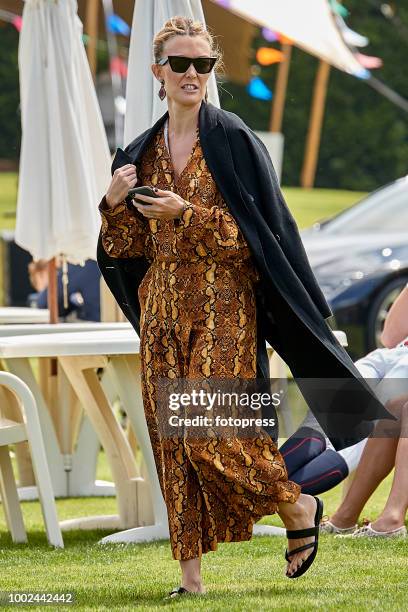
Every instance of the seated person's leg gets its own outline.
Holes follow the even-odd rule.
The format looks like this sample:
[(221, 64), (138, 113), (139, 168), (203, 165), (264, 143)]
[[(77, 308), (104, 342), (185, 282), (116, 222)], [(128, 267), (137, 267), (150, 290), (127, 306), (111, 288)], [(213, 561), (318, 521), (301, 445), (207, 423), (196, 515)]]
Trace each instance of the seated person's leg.
[(347, 465), (349, 474), (355, 471), (359, 463), (368, 439), (364, 439), (356, 444), (338, 451), (339, 455), (343, 458)]
[(389, 366), (387, 361), (388, 349), (376, 349), (365, 356), (359, 359), (355, 362), (355, 366), (359, 371), (362, 377), (369, 379), (374, 379), (381, 380), (385, 375)]
[(298, 484), (302, 486), (302, 493), (313, 495), (317, 495), (333, 488), (348, 476), (349, 472), (346, 462), (339, 453), (331, 449), (327, 449), (306, 464), (297, 471), (291, 474), (290, 479)]
[(383, 511), (376, 521), (371, 524), (372, 528), (377, 531), (382, 532), (397, 530), (401, 530), (401, 536), (405, 533), (404, 527), (405, 519), (408, 507), (408, 405), (403, 399), (399, 410), (401, 429), (396, 452), (395, 461), (395, 470), (391, 490)]
[(301, 427), (290, 437), (286, 440), (284, 444), (280, 447), (280, 451), (284, 459), (288, 472), (289, 479), (293, 481), (292, 474), (304, 466), (309, 462), (326, 450), (326, 443), (325, 436), (318, 430), (308, 427)]

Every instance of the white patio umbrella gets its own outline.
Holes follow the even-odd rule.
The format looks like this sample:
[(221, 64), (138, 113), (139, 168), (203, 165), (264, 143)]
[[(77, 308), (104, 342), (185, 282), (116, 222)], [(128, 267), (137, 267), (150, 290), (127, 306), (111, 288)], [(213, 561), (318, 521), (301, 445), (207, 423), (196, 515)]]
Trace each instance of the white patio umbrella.
[[(178, 15), (190, 17), (205, 22), (204, 15), (200, 0), (136, 0), (132, 28), (129, 53), (127, 86), (126, 93), (126, 108), (124, 141), (126, 145), (138, 135), (151, 126), (167, 109), (166, 101), (161, 101), (157, 95), (160, 85), (153, 77), (150, 66), (153, 60), (152, 49), (152, 41), (154, 36), (161, 28), (166, 20)], [(219, 107), (220, 106), (216, 81), (213, 73), (208, 82), (208, 98), (210, 102)]]
[(22, 136), (15, 240), (19, 245), (30, 252), (34, 259), (51, 260), (62, 253), (70, 263), (80, 263), (89, 258), (95, 259), (97, 239), (100, 225), (97, 203), (105, 192), (110, 180), (110, 153), (98, 102), (82, 39), (82, 24), (78, 17), (76, 0), (25, 0), (19, 46), (19, 58)]

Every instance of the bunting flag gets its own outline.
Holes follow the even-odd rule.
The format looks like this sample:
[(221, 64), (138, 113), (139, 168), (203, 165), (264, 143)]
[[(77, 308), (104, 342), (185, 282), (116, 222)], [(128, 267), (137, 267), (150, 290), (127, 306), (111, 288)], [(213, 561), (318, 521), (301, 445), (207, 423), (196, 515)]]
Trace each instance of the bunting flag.
[(335, 19), (344, 40), (348, 45), (355, 47), (364, 47), (369, 44), (369, 40), (367, 37), (363, 36), (349, 28), (342, 17), (338, 15), (335, 15)]
[(115, 34), (119, 34), (125, 36), (129, 36), (131, 30), (129, 26), (122, 18), (115, 14), (110, 14), (107, 19), (107, 28), (111, 33)]
[(355, 73), (354, 72), (354, 76), (362, 80), (366, 80), (370, 79), (371, 75), (370, 71), (362, 66), (360, 67), (362, 68)]
[(355, 54), (355, 55), (357, 59), (363, 67), (369, 70), (381, 68), (383, 65), (383, 60), (380, 58), (373, 56), (369, 56), (364, 54), (358, 53)]
[(128, 70), (127, 63), (121, 58), (117, 56), (111, 58), (110, 65), (110, 71), (113, 73), (118, 74), (123, 78), (127, 78)]
[(262, 35), (265, 40), (269, 42), (275, 42), (279, 40), (279, 33), (276, 32), (266, 27), (262, 27)]
[(256, 57), (259, 64), (266, 66), (276, 63), (278, 63), (284, 60), (284, 56), (282, 52), (276, 49), (267, 47), (261, 47), (257, 50)]
[(13, 18), (12, 23), (19, 33), (21, 31), (22, 25), (22, 17), (18, 15), (17, 15)]
[(19, 15), (15, 13), (8, 10), (0, 9), (0, 20), (9, 23), (15, 27), (18, 32), (20, 32), (22, 27), (22, 17)]
[(272, 92), (266, 85), (262, 79), (258, 77), (252, 78), (247, 87), (247, 90), (250, 96), (257, 99), (267, 101), (271, 100), (273, 96)]
[(230, 0), (214, 0), (216, 3), (225, 8), (229, 8), (230, 2)]
[(330, 0), (330, 5), (334, 13), (342, 17), (346, 17), (349, 16), (349, 12), (347, 8), (336, 0)]
[(294, 41), (290, 38), (282, 34), (279, 34), (279, 41), (283, 44), (293, 45), (293, 43)]

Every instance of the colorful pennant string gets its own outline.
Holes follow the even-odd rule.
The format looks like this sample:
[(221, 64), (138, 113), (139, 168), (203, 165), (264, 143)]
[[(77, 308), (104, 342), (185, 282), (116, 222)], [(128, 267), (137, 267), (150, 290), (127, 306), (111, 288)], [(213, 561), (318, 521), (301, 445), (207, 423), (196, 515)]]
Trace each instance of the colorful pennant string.
[(279, 40), (279, 34), (276, 32), (268, 28), (264, 27), (262, 29), (262, 35), (265, 40), (269, 42), (275, 42)]
[(229, 8), (231, 3), (231, 0), (215, 0), (216, 3), (225, 8)]
[(354, 76), (360, 79), (364, 80), (368, 80), (371, 76), (371, 75), (370, 71), (365, 68), (362, 67), (361, 70), (358, 71), (354, 73)]
[(250, 96), (257, 99), (267, 101), (271, 100), (273, 96), (272, 92), (266, 85), (262, 79), (258, 77), (253, 77), (247, 86), (247, 90)]
[(118, 34), (126, 36), (129, 36), (131, 30), (129, 26), (122, 18), (115, 14), (110, 14), (107, 19), (107, 27), (110, 32), (114, 34)]
[(293, 40), (290, 38), (282, 34), (279, 34), (279, 41), (283, 44), (293, 45)]
[(356, 47), (364, 47), (369, 44), (369, 40), (367, 37), (363, 36), (349, 28), (342, 17), (338, 15), (335, 15), (335, 19), (338, 27), (344, 40), (348, 45)]
[(256, 57), (258, 63), (264, 66), (270, 65), (276, 63), (278, 63), (284, 60), (284, 56), (282, 52), (276, 49), (267, 47), (261, 47), (257, 50)]
[(21, 31), (22, 27), (22, 17), (18, 15), (17, 15), (13, 18), (12, 23), (19, 33)]
[(383, 65), (383, 60), (380, 58), (374, 56), (370, 56), (363, 54), (359, 53), (356, 53), (355, 56), (358, 62), (365, 68), (369, 70), (381, 68)]
[(330, 4), (332, 11), (336, 14), (341, 16), (342, 17), (346, 17), (350, 14), (347, 8), (336, 0), (330, 0)]
[(118, 74), (123, 78), (127, 78), (128, 71), (128, 67), (126, 62), (121, 58), (117, 56), (111, 58), (110, 65), (110, 69), (112, 73), (114, 73)]

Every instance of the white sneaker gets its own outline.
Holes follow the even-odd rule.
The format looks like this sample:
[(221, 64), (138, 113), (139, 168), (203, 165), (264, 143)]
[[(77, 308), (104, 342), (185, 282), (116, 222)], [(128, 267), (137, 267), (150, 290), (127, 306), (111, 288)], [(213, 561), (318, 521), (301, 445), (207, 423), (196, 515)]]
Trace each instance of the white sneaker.
[(351, 527), (347, 528), (340, 528), (335, 525), (330, 521), (328, 517), (323, 517), (322, 521), (319, 527), (321, 533), (332, 534), (343, 535), (350, 534), (354, 533), (358, 526), (357, 524)]
[(369, 523), (357, 529), (350, 535), (338, 535), (335, 537), (352, 537), (350, 538), (369, 537), (386, 538), (403, 537), (407, 537), (407, 530), (405, 526), (402, 526), (393, 530), (380, 532), (375, 530), (371, 527), (371, 523)]

